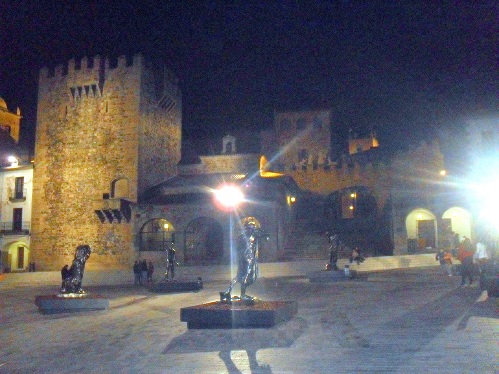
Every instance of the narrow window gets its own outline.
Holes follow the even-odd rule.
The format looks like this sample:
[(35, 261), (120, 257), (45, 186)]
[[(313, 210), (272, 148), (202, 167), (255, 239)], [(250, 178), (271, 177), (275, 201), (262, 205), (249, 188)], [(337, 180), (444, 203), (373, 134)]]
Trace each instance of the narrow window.
[(24, 177), (16, 177), (15, 180), (15, 199), (22, 199), (24, 196), (23, 189), (24, 191)]
[(23, 269), (24, 267), (24, 247), (21, 247), (21, 246), (16, 249), (18, 249), (17, 258), (18, 261), (17, 266), (18, 269)]

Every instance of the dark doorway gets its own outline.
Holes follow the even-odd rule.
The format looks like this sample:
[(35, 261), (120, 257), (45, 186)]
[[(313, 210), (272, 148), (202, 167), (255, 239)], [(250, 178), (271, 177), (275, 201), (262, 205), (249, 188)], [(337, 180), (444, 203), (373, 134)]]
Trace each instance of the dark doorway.
[(418, 248), (423, 249), (430, 247), (435, 249), (435, 224), (434, 226), (435, 220), (417, 220), (418, 226)]
[(219, 223), (213, 219), (206, 217), (200, 217), (190, 222), (185, 232), (185, 245), (184, 260), (186, 264), (194, 265), (213, 264), (217, 264), (221, 263), (223, 256), (223, 231)]
[(18, 247), (17, 250), (18, 250), (17, 257), (17, 268), (19, 269), (23, 269), (24, 267), (24, 247)]

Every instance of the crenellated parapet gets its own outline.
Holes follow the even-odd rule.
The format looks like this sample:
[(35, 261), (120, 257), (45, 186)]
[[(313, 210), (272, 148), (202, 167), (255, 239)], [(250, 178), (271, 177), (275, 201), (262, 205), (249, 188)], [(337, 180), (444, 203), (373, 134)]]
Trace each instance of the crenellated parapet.
[(109, 76), (115, 74), (130, 74), (137, 73), (142, 68), (143, 58), (139, 53), (133, 57), (121, 56), (117, 58), (102, 57), (98, 55), (91, 57), (85, 56), (79, 60), (73, 59), (69, 60), (67, 64), (60, 64), (51, 69), (45, 67), (41, 69), (39, 79), (40, 87), (52, 86), (58, 84), (66, 86), (69, 89), (71, 97), (75, 100), (91, 97), (102, 97), (105, 83)]
[(84, 56), (80, 59), (71, 59), (65, 64), (59, 64), (51, 68), (43, 67), (40, 72), (40, 79), (46, 79), (66, 77), (69, 80), (77, 83), (88, 80), (93, 80), (98, 79), (100, 75), (106, 71), (119, 70), (128, 70), (132, 71), (143, 64), (143, 57), (141, 54), (137, 54), (132, 57), (122, 55), (116, 58), (104, 57), (98, 55), (91, 57)]

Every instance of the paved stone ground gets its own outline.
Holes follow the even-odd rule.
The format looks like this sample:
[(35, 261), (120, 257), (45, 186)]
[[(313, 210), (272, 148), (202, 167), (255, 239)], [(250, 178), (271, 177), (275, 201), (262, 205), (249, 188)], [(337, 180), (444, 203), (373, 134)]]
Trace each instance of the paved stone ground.
[(477, 286), (459, 288), (460, 278), (443, 276), (439, 268), (409, 269), (370, 273), (365, 280), (333, 283), (311, 283), (303, 276), (279, 276), (267, 266), (267, 274), (248, 289), (249, 293), (265, 300), (298, 300), (299, 308), (296, 318), (270, 329), (202, 330), (187, 330), (186, 323), (180, 322), (180, 308), (216, 300), (219, 291), (226, 288), (228, 281), (210, 280), (200, 292), (164, 295), (151, 293), (143, 287), (133, 285), (89, 286), (87, 292), (98, 293), (110, 299), (110, 310), (77, 314), (41, 315), (34, 304), (35, 295), (55, 294), (57, 287), (48, 275), (46, 284), (40, 281), (33, 285), (0, 279), (0, 373), (294, 373), (499, 373), (499, 319), (498, 299), (488, 299)]

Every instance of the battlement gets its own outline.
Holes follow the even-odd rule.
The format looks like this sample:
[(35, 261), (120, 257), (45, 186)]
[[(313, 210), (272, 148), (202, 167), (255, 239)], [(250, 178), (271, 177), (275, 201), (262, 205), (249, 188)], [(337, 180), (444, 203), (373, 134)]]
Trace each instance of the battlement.
[(107, 57), (103, 58), (99, 55), (90, 58), (85, 56), (78, 60), (72, 59), (65, 64), (60, 64), (52, 68), (43, 67), (40, 72), (40, 81), (64, 77), (77, 84), (79, 83), (83, 84), (87, 81), (94, 81), (104, 76), (107, 71), (122, 69), (135, 69), (142, 66), (143, 58), (141, 54), (137, 54), (133, 56), (120, 56), (116, 58)]
[(349, 174), (356, 170), (376, 172), (386, 170), (387, 165), (382, 162), (376, 162), (362, 163), (353, 161), (355, 162), (328, 162), (320, 164), (314, 163), (299, 163), (288, 165), (272, 165), (269, 169), (280, 172), (295, 173), (332, 173)]

